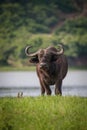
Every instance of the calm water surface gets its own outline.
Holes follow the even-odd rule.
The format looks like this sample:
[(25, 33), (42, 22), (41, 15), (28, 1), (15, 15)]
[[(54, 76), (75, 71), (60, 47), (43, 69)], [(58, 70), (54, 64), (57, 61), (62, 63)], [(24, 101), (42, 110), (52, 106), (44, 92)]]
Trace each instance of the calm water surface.
[[(23, 96), (39, 96), (40, 94), (40, 86), (39, 81), (37, 77), (36, 72), (0, 72), (0, 97), (9, 96), (17, 96), (18, 92), (23, 92)], [(80, 96), (87, 97), (87, 71), (69, 71), (66, 77), (63, 81), (62, 90), (63, 96), (68, 95)], [(54, 86), (51, 86), (52, 92), (53, 95), (54, 93)]]

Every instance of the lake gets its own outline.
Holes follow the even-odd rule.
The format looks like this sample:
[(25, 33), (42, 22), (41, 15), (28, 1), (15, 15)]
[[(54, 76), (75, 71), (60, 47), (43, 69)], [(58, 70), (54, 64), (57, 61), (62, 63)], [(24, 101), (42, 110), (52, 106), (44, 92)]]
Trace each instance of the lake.
[[(15, 97), (18, 95), (18, 92), (23, 92), (23, 96), (39, 96), (40, 94), (40, 86), (38, 78), (36, 74), (36, 72), (29, 72), (31, 71), (27, 72), (28, 71), (23, 72), (17, 71), (19, 72), (0, 72), (0, 97), (10, 96)], [(85, 71), (76, 70), (78, 71), (68, 71), (68, 73), (65, 79), (63, 80), (62, 91), (63, 96), (68, 95), (74, 96), (78, 96), (87, 97), (87, 71), (83, 70)], [(54, 94), (54, 86), (51, 86), (52, 92), (53, 96)]]

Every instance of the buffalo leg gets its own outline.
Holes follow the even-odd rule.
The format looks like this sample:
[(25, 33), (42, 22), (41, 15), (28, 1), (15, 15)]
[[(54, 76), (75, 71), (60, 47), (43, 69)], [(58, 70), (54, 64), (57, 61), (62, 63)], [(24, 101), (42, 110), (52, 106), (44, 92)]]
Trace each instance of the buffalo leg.
[(47, 95), (51, 95), (51, 93), (52, 93), (50, 88), (48, 84), (47, 86), (45, 83), (45, 90)]
[(49, 86), (49, 85), (46, 84), (45, 81), (40, 79), (41, 89), (41, 94), (44, 95), (45, 91), (47, 95), (51, 95), (51, 90)]
[(59, 95), (57, 94), (62, 95), (62, 91), (61, 88), (62, 84), (62, 80), (61, 80), (57, 81), (57, 82), (55, 86), (55, 95)]
[(41, 87), (41, 95), (44, 95), (45, 91), (44, 87), (42, 85)]
[(47, 89), (46, 90), (47, 95), (51, 95), (51, 89), (49, 88)]
[(44, 94), (46, 90), (46, 94), (48, 95), (51, 95), (51, 91), (50, 87), (42, 82), (40, 82), (41, 86), (41, 95), (45, 95)]
[(41, 95), (44, 95), (45, 94), (45, 90), (47, 95), (51, 95), (51, 90), (49, 86), (50, 85), (47, 85), (40, 77), (39, 79), (41, 87)]
[(41, 95), (44, 95), (45, 93), (45, 89), (42, 81), (41, 80), (42, 79), (38, 79), (40, 80), (41, 89)]

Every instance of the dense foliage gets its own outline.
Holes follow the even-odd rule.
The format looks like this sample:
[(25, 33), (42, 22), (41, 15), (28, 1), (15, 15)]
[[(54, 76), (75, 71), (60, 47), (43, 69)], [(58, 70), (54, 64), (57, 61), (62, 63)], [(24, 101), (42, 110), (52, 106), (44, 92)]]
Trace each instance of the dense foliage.
[[(83, 8), (83, 4), (87, 1), (78, 0), (74, 1), (64, 0), (59, 1), (57, 0), (52, 1), (52, 0), (47, 1), (47, 0), (42, 1), (32, 0), (18, 0), (20, 1), (14, 0), (2, 0), (4, 1), (0, 1), (0, 65), (8, 65), (15, 66), (26, 65), (26, 57), (24, 51), (25, 47), (32, 44), (34, 46), (33, 47), (32, 51), (36, 51), (37, 49), (42, 47), (43, 48), (47, 47), (48, 45), (52, 45), (57, 46), (59, 42), (63, 42), (65, 47), (65, 53), (66, 53), (68, 57), (82, 57), (87, 55), (87, 36), (86, 32), (87, 24), (87, 20), (86, 16), (77, 17), (76, 19), (69, 20), (66, 16), (67, 14), (81, 12)], [(63, 22), (64, 23), (62, 26), (58, 26)]]
[(66, 44), (68, 45), (66, 45), (68, 49), (67, 53), (68, 55), (76, 57), (81, 56), (86, 56), (87, 54), (87, 39), (86, 41), (87, 37), (87, 28), (86, 30), (87, 26), (87, 18), (85, 17), (81, 17), (71, 20), (67, 20), (62, 27), (58, 28), (55, 33), (57, 35), (62, 35), (62, 34), (64, 35), (62, 40), (64, 40), (62, 41)]

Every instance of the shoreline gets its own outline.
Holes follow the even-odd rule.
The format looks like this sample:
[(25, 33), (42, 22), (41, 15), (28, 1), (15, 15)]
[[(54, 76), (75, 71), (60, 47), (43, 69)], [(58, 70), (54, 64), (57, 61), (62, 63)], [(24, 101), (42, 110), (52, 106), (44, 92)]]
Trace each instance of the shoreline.
[[(34, 66), (29, 66), (23, 67), (25, 66), (21, 67), (16, 67), (4, 66), (0, 66), (0, 72), (9, 71), (36, 71), (36, 67)], [(68, 70), (73, 70), (71, 71), (78, 70), (87, 70), (87, 66), (72, 66), (74, 67), (69, 67)]]

